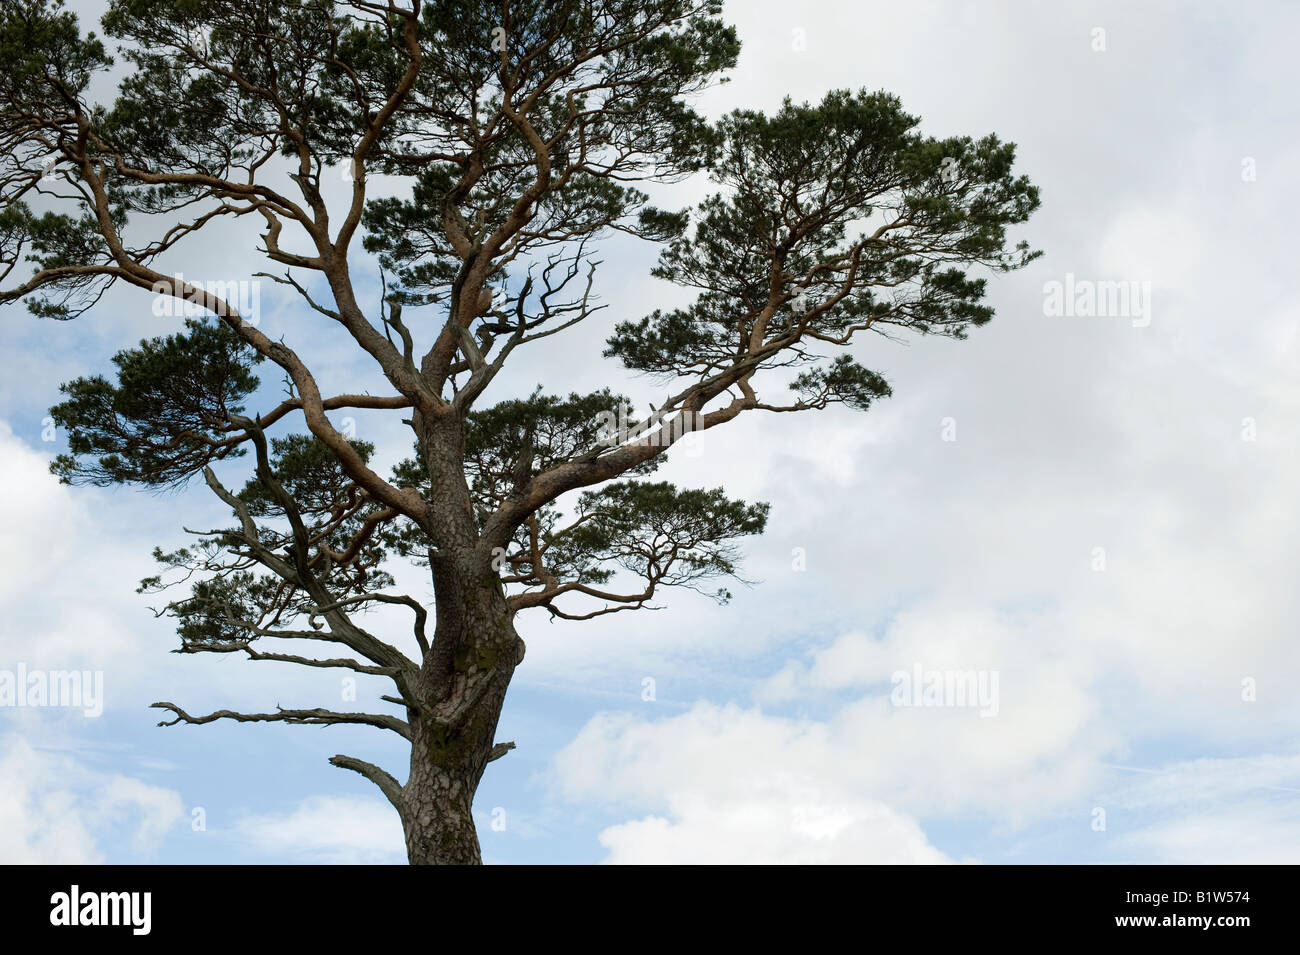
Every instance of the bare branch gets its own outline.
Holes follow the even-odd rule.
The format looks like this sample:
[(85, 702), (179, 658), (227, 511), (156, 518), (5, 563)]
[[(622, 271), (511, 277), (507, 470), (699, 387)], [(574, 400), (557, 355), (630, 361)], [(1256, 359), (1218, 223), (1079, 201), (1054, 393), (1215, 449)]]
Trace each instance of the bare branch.
[(401, 803), (403, 788), (394, 777), (378, 766), (346, 755), (337, 755), (328, 760), (332, 765), (358, 773), (377, 785), (391, 804), (400, 812), (402, 808)]
[(160, 721), (158, 726), (172, 726), (180, 723), (199, 725), (225, 719), (240, 722), (281, 722), (306, 725), (338, 725), (349, 724), (368, 725), (392, 731), (408, 740), (412, 739), (410, 727), (405, 721), (391, 715), (359, 713), (344, 713), (320, 709), (288, 709), (278, 708), (275, 713), (247, 714), (224, 710), (197, 717), (192, 716), (171, 702), (156, 702), (150, 707), (164, 709), (175, 714), (175, 719)]

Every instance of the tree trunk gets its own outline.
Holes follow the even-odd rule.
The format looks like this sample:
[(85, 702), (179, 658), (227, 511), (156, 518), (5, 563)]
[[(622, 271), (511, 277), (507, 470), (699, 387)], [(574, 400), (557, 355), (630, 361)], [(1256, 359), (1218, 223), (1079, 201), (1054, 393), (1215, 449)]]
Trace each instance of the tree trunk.
[[(446, 771), (425, 760), (418, 760), (412, 755), (412, 775), (403, 793), (402, 818), (409, 863), (413, 865), (481, 865), (481, 851), (471, 810), (473, 794), (469, 780), (462, 774)], [(415, 776), (417, 763), (423, 763), (420, 777)]]
[(474, 704), (462, 726), (447, 728), (424, 720), (413, 732), (410, 774), (402, 795), (402, 817), (409, 862), (415, 865), (481, 865), (480, 847), (471, 811), (473, 799), (494, 744), (494, 736), (510, 674), (514, 668), (513, 663), (492, 674), (488, 693)]
[(421, 707), (408, 711), (413, 736), (409, 779), (403, 791), (401, 813), (410, 864), (481, 864), (481, 852), (470, 807), (494, 745), (496, 728), (511, 677), (524, 655), (524, 645), (514, 628), (496, 573), (469, 573), (465, 563), (448, 558), (435, 558), (433, 566), (437, 604), (437, 621), (434, 641), (421, 674)]
[(464, 468), (464, 422), (454, 414), (429, 419), (417, 412), (414, 417), (430, 482), (430, 536), (439, 546), (429, 553), (435, 599), (435, 634), (422, 664), (413, 705), (408, 705), (408, 720), (412, 733), (410, 773), (402, 794), (400, 809), (410, 864), (481, 864), (481, 852), (471, 811), (475, 793), (494, 746), (496, 729), (511, 676), (525, 654), (490, 548), (481, 541)]

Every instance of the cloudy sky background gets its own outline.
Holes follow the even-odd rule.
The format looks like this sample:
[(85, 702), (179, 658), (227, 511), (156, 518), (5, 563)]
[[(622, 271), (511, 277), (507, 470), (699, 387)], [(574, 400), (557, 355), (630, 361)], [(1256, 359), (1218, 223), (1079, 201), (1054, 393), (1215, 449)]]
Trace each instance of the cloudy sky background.
[[(486, 862), (1300, 862), (1300, 766), (1296, 579), (1300, 472), (1300, 327), (1293, 289), (1300, 139), (1293, 49), (1300, 9), (1279, 4), (801, 3), (750, 2), (729, 6), (745, 47), (732, 81), (705, 97), (709, 114), (815, 98), (835, 87), (890, 89), (934, 136), (994, 133), (1019, 145), (1019, 167), (1042, 187), (1043, 208), (1020, 234), (1047, 253), (1026, 270), (990, 280), (997, 319), (965, 341), (864, 339), (853, 354), (892, 383), (895, 397), (863, 413), (749, 417), (706, 435), (697, 454), (673, 453), (664, 476), (773, 504), (767, 535), (746, 543), (745, 586), (724, 609), (688, 592), (667, 594), (662, 610), (577, 623), (520, 618), (527, 649), (498, 732), (519, 748), (489, 768), (475, 805)], [(143, 292), (123, 288), (75, 323), (40, 322), (15, 307), (0, 317), (0, 668), (102, 669), (108, 701), (99, 719), (60, 709), (0, 709), (0, 862), (403, 862), (398, 818), (370, 783), (326, 764), (336, 752), (370, 759), (405, 777), (403, 746), (370, 729), (220, 724), (159, 729), (149, 703), (165, 698), (197, 711), (334, 705), (339, 673), (169, 653), (177, 639), (134, 588), (152, 569), (151, 548), (182, 544), (181, 526), (216, 527), (229, 518), (204, 488), (168, 495), (58, 487), (47, 469), (62, 440), (43, 441), (42, 421), (61, 381), (105, 369), (115, 350), (175, 328)], [(608, 242), (598, 288), (609, 308), (582, 329), (535, 345), (496, 394), (614, 388), (647, 400), (656, 393), (598, 354), (611, 324), (682, 296), (647, 274), (655, 249), (629, 240)], [(340, 337), (276, 288), (262, 287), (261, 328), (305, 352), (329, 383), (381, 387)], [(891, 706), (891, 673), (923, 668), (999, 671), (999, 711)], [(1151, 283), (1151, 319), (1045, 316), (1044, 283), (1077, 279)], [(191, 278), (242, 278), (266, 267), (235, 228), (167, 262)], [(357, 414), (358, 436), (378, 443), (383, 462), (406, 456), (407, 437), (396, 423)], [(661, 202), (689, 203), (708, 189), (701, 181), (662, 194)], [(99, 16), (101, 2), (76, 0), (84, 20)], [(404, 578), (417, 597), (429, 591), (417, 573)]]

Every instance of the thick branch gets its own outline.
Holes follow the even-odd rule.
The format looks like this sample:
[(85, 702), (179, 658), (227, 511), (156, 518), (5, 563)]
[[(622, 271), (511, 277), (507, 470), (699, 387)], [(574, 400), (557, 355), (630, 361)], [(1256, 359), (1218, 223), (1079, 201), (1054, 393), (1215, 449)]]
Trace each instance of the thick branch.
[(337, 755), (328, 760), (332, 765), (358, 773), (376, 784), (394, 807), (401, 812), (401, 799), (403, 788), (394, 777), (378, 766), (346, 755)]

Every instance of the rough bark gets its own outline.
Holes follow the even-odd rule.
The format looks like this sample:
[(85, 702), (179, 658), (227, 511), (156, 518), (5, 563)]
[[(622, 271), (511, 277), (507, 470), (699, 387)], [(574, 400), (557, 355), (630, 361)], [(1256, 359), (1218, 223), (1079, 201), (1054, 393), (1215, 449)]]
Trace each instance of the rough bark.
[(473, 798), (487, 764), (493, 756), (496, 729), (509, 682), (524, 653), (524, 645), (513, 626), (503, 600), (472, 600), (470, 606), (462, 608), (449, 671), (441, 671), (435, 660), (441, 647), (432, 647), (423, 693), (435, 694), (431, 704), (411, 711), (412, 743), (409, 779), (403, 790), (400, 808), (409, 860), (413, 864), (480, 864), (480, 848), (471, 811)]
[(491, 553), (480, 537), (463, 471), (463, 423), (451, 415), (432, 420), (416, 415), (432, 489), (433, 536), (441, 545), (430, 558), (436, 605), (436, 629), (415, 690), (417, 701), (407, 709), (412, 735), (410, 774), (399, 805), (411, 864), (480, 864), (480, 848), (471, 812), (473, 798), (495, 744), (495, 733), (509, 683), (525, 652), (497, 572), (491, 565)]

